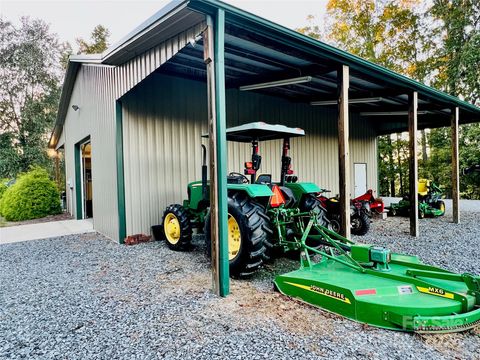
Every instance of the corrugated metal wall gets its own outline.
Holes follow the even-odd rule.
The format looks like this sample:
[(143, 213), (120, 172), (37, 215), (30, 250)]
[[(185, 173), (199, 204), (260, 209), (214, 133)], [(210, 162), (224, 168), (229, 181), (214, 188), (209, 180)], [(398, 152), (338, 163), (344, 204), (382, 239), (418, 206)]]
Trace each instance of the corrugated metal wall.
[[(127, 234), (148, 233), (151, 225), (159, 223), (164, 207), (174, 202), (180, 203), (186, 196), (187, 182), (200, 179), (201, 151), (201, 134), (206, 132), (207, 97), (204, 83), (155, 74), (122, 98), (123, 111)], [(292, 139), (292, 149), (293, 167), (301, 181), (311, 181), (331, 190), (333, 194), (338, 193), (338, 175), (336, 111), (323, 107), (314, 107), (304, 104), (295, 104), (287, 101), (250, 92), (240, 92), (236, 90), (227, 90), (227, 125), (231, 126), (256, 121), (282, 124), (305, 129), (307, 137)], [(375, 189), (377, 181), (376, 148), (375, 133), (368, 123), (351, 114), (350, 130), (351, 166), (352, 181), (351, 188), (353, 193), (353, 162), (367, 163), (367, 185)], [(279, 141), (260, 144), (260, 152), (263, 158), (261, 172), (274, 174), (274, 180), (279, 178), (281, 147)], [(250, 158), (250, 147), (245, 144), (230, 143), (228, 147), (229, 171), (242, 171), (243, 163)]]
[[(199, 34), (205, 28), (202, 22), (180, 33), (119, 67), (82, 64), (78, 72), (61, 136), (64, 140), (65, 146), (66, 179), (72, 184), (73, 190), (67, 184), (67, 207), (70, 213), (76, 216), (75, 176), (74, 145), (86, 137), (90, 135), (92, 146), (93, 209), (94, 229), (118, 241), (118, 219), (116, 174), (115, 101), (142, 81), (185, 46), (189, 40)], [(70, 107), (74, 104), (81, 108), (76, 112)]]
[(104, 66), (93, 66), (83, 65), (79, 71), (72, 95), (70, 105), (78, 105), (80, 110), (74, 111), (70, 106), (67, 113), (62, 135), (65, 139), (65, 151), (66, 181), (74, 185), (72, 190), (67, 184), (67, 206), (71, 213), (75, 214), (76, 205), (75, 190), (80, 184), (75, 183), (74, 145), (89, 135), (91, 137), (92, 151), (93, 208), (94, 220), (94, 229), (116, 240), (118, 233), (118, 220), (116, 182), (115, 131), (115, 83), (113, 68)]
[(119, 80), (115, 89), (117, 99), (121, 97), (175, 55), (193, 39), (203, 31), (206, 25), (205, 22), (201, 22), (183, 31), (156, 46), (142, 54), (140, 54), (124, 64), (118, 66), (115, 70), (116, 76)]

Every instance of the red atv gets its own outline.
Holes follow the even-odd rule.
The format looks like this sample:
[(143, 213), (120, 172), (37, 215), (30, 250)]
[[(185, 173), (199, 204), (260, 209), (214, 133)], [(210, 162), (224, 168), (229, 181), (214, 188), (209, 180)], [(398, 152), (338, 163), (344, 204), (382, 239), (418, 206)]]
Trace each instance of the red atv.
[[(369, 231), (370, 225), (370, 219), (367, 213), (368, 203), (359, 201), (351, 201), (350, 206), (350, 211), (351, 233), (355, 235), (364, 235)], [(317, 196), (317, 199), (320, 200), (321, 204), (327, 211), (327, 217), (330, 222), (330, 226), (333, 231), (338, 232), (340, 231), (340, 205), (337, 197), (329, 198), (322, 194), (326, 193), (331, 191), (323, 189)]]
[(384, 209), (384, 205), (383, 201), (379, 198), (375, 198), (373, 194), (373, 190), (369, 189), (366, 193), (353, 199), (352, 201), (355, 202), (361, 202), (368, 203), (369, 205), (369, 209), (368, 214), (371, 218), (373, 212), (379, 214), (383, 213)]

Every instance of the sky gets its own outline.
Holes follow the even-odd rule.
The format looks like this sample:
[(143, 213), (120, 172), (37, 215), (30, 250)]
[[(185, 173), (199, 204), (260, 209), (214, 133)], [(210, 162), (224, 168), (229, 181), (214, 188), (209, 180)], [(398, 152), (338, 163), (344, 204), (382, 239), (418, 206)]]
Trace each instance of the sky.
[[(96, 25), (101, 24), (107, 27), (111, 31), (110, 44), (115, 43), (141, 23), (169, 2), (164, 0), (141, 0), (137, 1), (127, 0), (48, 0), (0, 0), (0, 16), (4, 19), (17, 23), (19, 18), (23, 16), (29, 16), (35, 18), (40, 18), (50, 24), (51, 31), (57, 33), (62, 42), (67, 41), (75, 47), (75, 39), (80, 37), (88, 40), (91, 32)], [(325, 11), (327, 0), (309, 0), (293, 1), (263, 0), (259, 1), (249, 0), (226, 0), (225, 2), (293, 29), (305, 25), (307, 16), (314, 15), (321, 19)]]

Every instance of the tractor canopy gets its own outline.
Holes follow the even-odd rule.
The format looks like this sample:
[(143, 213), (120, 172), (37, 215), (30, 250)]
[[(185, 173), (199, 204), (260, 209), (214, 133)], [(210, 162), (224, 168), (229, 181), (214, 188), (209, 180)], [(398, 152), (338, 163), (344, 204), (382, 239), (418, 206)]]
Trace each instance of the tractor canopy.
[[(305, 136), (305, 131), (300, 128), (293, 128), (277, 124), (268, 124), (264, 122), (254, 122), (229, 128), (226, 131), (226, 135), (227, 141), (240, 142), (249, 143), (253, 141), (266, 141)], [(208, 134), (201, 137), (207, 138)]]

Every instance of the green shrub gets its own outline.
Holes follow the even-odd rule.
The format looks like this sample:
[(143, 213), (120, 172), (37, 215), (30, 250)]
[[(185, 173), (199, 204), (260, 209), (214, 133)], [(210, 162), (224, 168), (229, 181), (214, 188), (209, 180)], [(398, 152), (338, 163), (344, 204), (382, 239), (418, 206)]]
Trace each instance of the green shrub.
[(4, 193), (7, 189), (6, 181), (3, 180), (5, 179), (0, 179), (0, 202), (1, 200), (1, 199)]
[(18, 221), (38, 218), (60, 213), (61, 209), (59, 193), (55, 183), (50, 179), (46, 170), (37, 167), (19, 176), (16, 182), (11, 186), (6, 189), (0, 200), (0, 214), (8, 221)]

